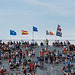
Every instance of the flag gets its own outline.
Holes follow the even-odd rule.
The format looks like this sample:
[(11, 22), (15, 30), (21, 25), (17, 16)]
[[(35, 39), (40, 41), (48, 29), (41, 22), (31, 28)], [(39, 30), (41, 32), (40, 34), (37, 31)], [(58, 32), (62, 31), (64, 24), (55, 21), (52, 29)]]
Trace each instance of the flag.
[(28, 31), (26, 31), (22, 30), (22, 35), (28, 35)]
[(10, 30), (10, 35), (17, 35), (17, 34), (14, 30)]
[(50, 31), (49, 33), (50, 35), (54, 35), (54, 32)]
[(62, 26), (58, 25), (57, 27), (56, 36), (62, 37), (62, 33), (61, 30), (63, 29), (59, 28)]
[(61, 31), (61, 28), (59, 27), (57, 27), (57, 31)]
[(62, 33), (58, 31), (56, 31), (56, 36), (62, 37)]
[(59, 25), (58, 23), (58, 27), (62, 27)]
[(33, 26), (33, 31), (38, 31), (36, 27)]
[(46, 35), (54, 35), (54, 34), (51, 30), (50, 33), (47, 29), (46, 31)]
[(49, 33), (47, 29), (46, 31), (46, 35), (49, 35)]

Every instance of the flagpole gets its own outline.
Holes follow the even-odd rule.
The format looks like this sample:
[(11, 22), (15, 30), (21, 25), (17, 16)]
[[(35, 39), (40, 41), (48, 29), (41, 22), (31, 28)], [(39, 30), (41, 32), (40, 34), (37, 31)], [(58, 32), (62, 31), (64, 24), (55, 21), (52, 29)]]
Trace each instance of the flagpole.
[(9, 35), (10, 35), (9, 42), (11, 39), (11, 29)]
[[(45, 41), (46, 39), (47, 34), (45, 37)], [(46, 33), (45, 32), (45, 34), (46, 34)]]
[(22, 40), (22, 29), (21, 31), (21, 42)]
[(36, 27), (33, 26), (32, 38), (34, 42), (34, 31), (38, 31)]
[(57, 41), (57, 31), (56, 29), (55, 41)]
[(47, 29), (46, 31), (46, 35), (45, 40), (47, 39)]
[(45, 44), (47, 47), (46, 42), (48, 34), (48, 30), (46, 30), (46, 35)]
[[(34, 31), (32, 31), (32, 40), (34, 40)], [(33, 25), (33, 27), (34, 27), (34, 26)]]
[(11, 40), (11, 34), (10, 36), (10, 42)]
[(55, 42), (57, 40), (57, 36), (55, 34)]
[(11, 42), (12, 36), (10, 33), (10, 37), (9, 41)]
[(34, 41), (34, 30), (32, 33), (32, 38)]

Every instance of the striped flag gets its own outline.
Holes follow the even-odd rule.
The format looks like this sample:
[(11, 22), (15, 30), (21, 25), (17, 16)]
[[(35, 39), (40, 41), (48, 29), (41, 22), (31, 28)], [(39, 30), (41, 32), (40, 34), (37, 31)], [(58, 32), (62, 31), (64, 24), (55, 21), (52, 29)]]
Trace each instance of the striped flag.
[(28, 31), (26, 31), (22, 30), (22, 35), (28, 35)]

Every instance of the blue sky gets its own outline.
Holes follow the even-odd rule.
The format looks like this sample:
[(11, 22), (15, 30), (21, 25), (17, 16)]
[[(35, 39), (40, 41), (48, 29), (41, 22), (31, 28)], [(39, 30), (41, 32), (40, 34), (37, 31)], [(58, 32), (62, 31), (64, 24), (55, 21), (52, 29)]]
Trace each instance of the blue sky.
[[(74, 40), (75, 38), (75, 0), (0, 0), (0, 39), (12, 39), (10, 38), (19, 39), (32, 39), (32, 26), (34, 26), (38, 28), (38, 32), (34, 32), (34, 38), (37, 39), (47, 39), (45, 38), (52, 39), (69, 39)], [(61, 25), (63, 37), (59, 37), (54, 35), (52, 36), (46, 36), (46, 30), (50, 31), (54, 31), (55, 35), (56, 34), (57, 25), (59, 24)], [(17, 32), (17, 36), (10, 36), (10, 29), (11, 29)], [(27, 30), (29, 33), (29, 35), (24, 35), (26, 36), (21, 35), (21, 30)]]

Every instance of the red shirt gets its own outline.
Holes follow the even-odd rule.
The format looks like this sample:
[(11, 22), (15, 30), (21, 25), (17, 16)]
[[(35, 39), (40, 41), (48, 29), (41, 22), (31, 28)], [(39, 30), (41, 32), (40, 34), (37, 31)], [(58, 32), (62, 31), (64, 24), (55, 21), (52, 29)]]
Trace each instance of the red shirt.
[(34, 64), (32, 64), (32, 69), (34, 66)]
[(31, 69), (31, 66), (29, 66), (29, 69)]
[(28, 65), (31, 66), (31, 63)]
[(43, 54), (44, 53), (40, 52), (40, 56), (43, 56)]
[(65, 51), (65, 49), (62, 50)]
[(9, 61), (11, 61), (10, 57), (8, 60)]
[(51, 44), (54, 45), (54, 42)]
[(0, 74), (5, 73), (2, 71), (0, 71)]
[(65, 70), (64, 66), (62, 69), (63, 70)]
[(27, 49), (26, 54), (28, 54), (28, 50)]

